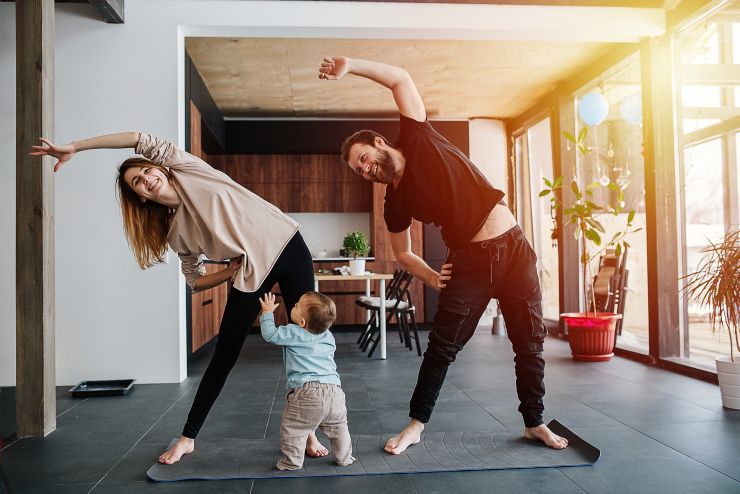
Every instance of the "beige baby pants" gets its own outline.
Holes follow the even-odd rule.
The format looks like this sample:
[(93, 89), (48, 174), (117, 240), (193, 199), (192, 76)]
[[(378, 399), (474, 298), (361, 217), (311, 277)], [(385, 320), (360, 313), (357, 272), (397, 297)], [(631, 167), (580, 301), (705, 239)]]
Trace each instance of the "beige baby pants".
[(305, 454), (306, 442), (309, 434), (319, 427), (329, 438), (334, 461), (340, 466), (352, 464), (355, 460), (352, 456), (351, 440), (348, 429), (345, 394), (339, 385), (308, 382), (301, 387), (291, 390), (287, 395), (286, 404), (281, 423), (281, 448), (283, 456), (276, 466), (279, 470), (296, 470), (302, 468)]

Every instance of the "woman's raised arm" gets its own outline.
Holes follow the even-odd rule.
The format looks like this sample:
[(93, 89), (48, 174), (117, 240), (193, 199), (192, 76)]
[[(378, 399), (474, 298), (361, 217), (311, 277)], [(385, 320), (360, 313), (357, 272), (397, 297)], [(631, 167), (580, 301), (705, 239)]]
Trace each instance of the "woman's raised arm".
[(44, 138), (39, 138), (46, 146), (32, 146), (33, 151), (29, 154), (36, 156), (52, 156), (58, 160), (54, 167), (55, 173), (68, 161), (73, 157), (76, 152), (94, 149), (110, 149), (135, 148), (139, 138), (140, 132), (123, 132), (125, 133), (110, 134), (72, 142), (65, 145), (56, 145), (50, 141)]

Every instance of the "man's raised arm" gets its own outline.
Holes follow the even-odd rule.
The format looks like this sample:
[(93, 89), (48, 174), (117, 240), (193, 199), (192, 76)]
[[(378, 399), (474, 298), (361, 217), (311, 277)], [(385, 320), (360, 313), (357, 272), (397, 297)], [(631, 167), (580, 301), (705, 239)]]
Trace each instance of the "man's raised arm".
[(374, 81), (390, 89), (400, 113), (405, 116), (420, 122), (426, 121), (426, 113), (422, 99), (411, 77), (405, 69), (395, 66), (383, 63), (341, 56), (325, 57), (319, 70), (319, 79), (338, 80), (348, 73), (354, 74)]

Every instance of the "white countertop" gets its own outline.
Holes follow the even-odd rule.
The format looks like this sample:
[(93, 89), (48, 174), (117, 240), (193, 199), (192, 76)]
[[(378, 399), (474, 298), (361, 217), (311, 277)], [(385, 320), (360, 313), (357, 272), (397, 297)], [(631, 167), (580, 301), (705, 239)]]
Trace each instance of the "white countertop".
[[(347, 261), (355, 259), (351, 257), (330, 257), (314, 257), (311, 259), (315, 262), (342, 262)], [(357, 260), (375, 261), (375, 257), (357, 257)]]

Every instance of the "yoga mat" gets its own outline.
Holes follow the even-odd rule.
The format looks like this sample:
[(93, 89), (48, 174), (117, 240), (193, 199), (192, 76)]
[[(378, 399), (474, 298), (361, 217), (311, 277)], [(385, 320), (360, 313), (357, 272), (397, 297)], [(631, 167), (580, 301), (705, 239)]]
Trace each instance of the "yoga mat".
[(182, 458), (180, 462), (172, 465), (154, 464), (146, 473), (151, 480), (162, 482), (187, 480), (252, 479), (294, 477), (350, 476), (364, 475), (531, 468), (584, 466), (593, 464), (600, 457), (600, 451), (573, 433), (554, 419), (547, 425), (553, 432), (568, 439), (570, 444), (565, 450), (554, 450), (535, 440), (524, 439), (520, 433), (504, 432), (431, 432), (422, 434), (422, 441), (398, 456), (383, 452), (384, 443), (393, 435), (352, 435), (354, 464), (343, 467), (334, 466), (330, 455), (322, 458), (306, 458), (302, 470), (290, 471), (278, 471), (274, 466), (281, 457), (278, 438), (264, 439), (223, 439), (211, 441), (198, 441), (195, 452)]

